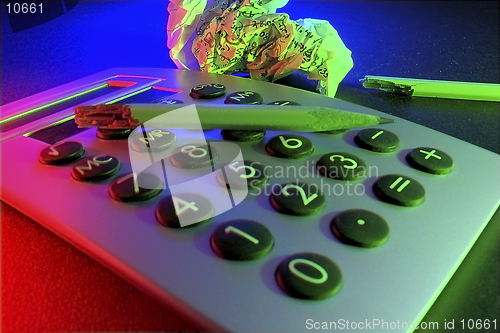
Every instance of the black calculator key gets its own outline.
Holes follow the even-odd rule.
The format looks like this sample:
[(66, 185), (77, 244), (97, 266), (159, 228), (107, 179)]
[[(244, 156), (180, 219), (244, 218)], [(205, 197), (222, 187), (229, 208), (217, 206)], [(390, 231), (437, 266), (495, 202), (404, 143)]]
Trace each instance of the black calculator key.
[(398, 148), (400, 141), (397, 135), (389, 131), (381, 129), (375, 128), (362, 129), (354, 138), (357, 145), (363, 148), (371, 151), (378, 152), (386, 153), (395, 151)]
[(325, 256), (313, 253), (299, 253), (288, 257), (280, 263), (276, 271), (276, 276), (277, 282), (281, 289), (293, 297), (304, 299), (316, 300), (331, 297), (338, 293), (342, 287), (342, 274), (338, 266), (331, 260)]
[(216, 83), (211, 83), (207, 84), (204, 84), (198, 85), (192, 88), (190, 94), (191, 97), (197, 99), (211, 99), (216, 98), (222, 96), (226, 93), (226, 88), (224, 85)]
[(331, 135), (335, 135), (344, 133), (349, 130), (345, 129), (340, 129), (338, 130), (332, 130), (326, 131), (314, 132), (317, 133)]
[(425, 190), (419, 182), (412, 178), (402, 175), (393, 174), (380, 177), (374, 184), (373, 187), (374, 193), (382, 200), (389, 203), (401, 206), (417, 206), (423, 203), (425, 199)]
[(96, 134), (99, 139), (106, 140), (117, 140), (128, 139), (129, 136), (132, 131), (132, 129), (112, 129), (98, 128), (96, 132)]
[(175, 167), (187, 169), (192, 169), (204, 167), (213, 165), (219, 158), (219, 154), (213, 146), (197, 144), (193, 144), (191, 145), (185, 145), (181, 147), (176, 148), (172, 153), (170, 160)]
[(361, 247), (376, 247), (386, 243), (389, 237), (389, 227), (386, 221), (380, 216), (370, 211), (359, 209), (353, 209), (342, 212), (333, 219), (330, 226), (332, 233), (341, 241), (346, 244)]
[(78, 161), (73, 165), (71, 174), (74, 179), (81, 181), (96, 181), (108, 178), (114, 175), (120, 170), (121, 166), (120, 161), (116, 158), (105, 154), (101, 154), (88, 158), (83, 159)]
[(273, 207), (278, 211), (285, 214), (302, 216), (305, 215), (310, 215), (317, 214), (325, 208), (326, 204), (326, 199), (324, 195), (316, 184), (300, 183), (290, 183), (272, 187), (272, 192), (270, 197), (270, 201)]
[(333, 152), (324, 155), (319, 159), (316, 166), (319, 173), (323, 176), (330, 178), (342, 180), (353, 180), (361, 178), (365, 176), (367, 167), (366, 163), (360, 158), (352, 154), (344, 152)]
[(259, 93), (250, 91), (238, 91), (240, 92), (235, 92), (228, 95), (225, 100), (225, 104), (262, 104), (263, 102), (263, 97)]
[(63, 142), (59, 142), (51, 146), (42, 149), (39, 155), (39, 160), (42, 164), (53, 165), (63, 164), (71, 162), (79, 158), (83, 155), (85, 151), (83, 146), (79, 143), (74, 141), (65, 141)]
[(156, 208), (156, 217), (158, 222), (163, 225), (172, 228), (179, 228), (197, 224), (197, 223), (206, 221), (212, 218), (214, 215), (215, 210), (210, 200), (201, 195), (193, 193), (176, 193), (178, 194), (168, 196), (160, 201)]
[(157, 176), (145, 173), (140, 173), (137, 177), (132, 173), (116, 179), (110, 184), (109, 191), (111, 197), (116, 200), (126, 202), (136, 202), (150, 199), (158, 195), (163, 190), (163, 184)]
[(437, 174), (441, 175), (450, 173), (453, 169), (454, 165), (453, 159), (449, 155), (442, 151), (437, 149), (426, 147), (420, 147), (412, 150), (406, 157), (407, 161), (412, 167), (421, 171), (432, 174)]
[(217, 179), (219, 183), (229, 188), (241, 189), (244, 188), (254, 189), (260, 187), (267, 182), (268, 176), (264, 166), (258, 162), (246, 160), (242, 162), (234, 162), (217, 171)]
[(311, 141), (307, 138), (299, 135), (291, 134), (284, 134), (277, 136), (273, 137), (266, 145), (266, 150), (269, 155), (282, 158), (291, 159), (296, 159), (308, 156), (312, 153), (314, 149)]
[(176, 138), (175, 134), (171, 131), (163, 129), (148, 129), (148, 130), (139, 132), (134, 134), (133, 133), (134, 137), (130, 140), (131, 148), (136, 151), (141, 152), (155, 152), (162, 151), (168, 149), (176, 142)]
[(278, 105), (282, 106), (291, 105), (302, 105), (296, 102), (284, 100), (279, 100), (277, 101), (276, 101), (268, 103), (268, 105)]
[(222, 130), (221, 132), (221, 136), (226, 140), (240, 142), (244, 142), (257, 141), (262, 139), (265, 135), (265, 131), (240, 130)]
[(164, 104), (171, 105), (184, 104), (184, 102), (180, 100), (170, 99), (165, 97), (154, 100), (154, 101), (150, 102), (153, 104)]
[(268, 254), (272, 249), (274, 245), (274, 239), (272, 234), (267, 227), (257, 222), (248, 220), (236, 220), (223, 223), (216, 228), (212, 234), (210, 242), (213, 250), (216, 254), (225, 259), (242, 261), (258, 259)]

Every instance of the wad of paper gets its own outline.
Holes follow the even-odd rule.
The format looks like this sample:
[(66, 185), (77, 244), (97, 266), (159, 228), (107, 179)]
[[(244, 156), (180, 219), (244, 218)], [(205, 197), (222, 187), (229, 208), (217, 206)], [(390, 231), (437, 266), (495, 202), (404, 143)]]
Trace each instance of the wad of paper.
[(220, 74), (249, 73), (252, 79), (274, 82), (297, 71), (306, 75), (309, 80), (318, 80), (318, 91), (331, 97), (335, 96), (339, 84), (353, 66), (351, 51), (347, 49), (337, 32), (328, 21), (312, 19), (291, 20), (287, 14), (276, 13), (276, 9), (286, 5), (289, 0), (170, 0), (168, 7), (169, 16), (167, 24), (167, 46), (170, 50), (170, 57), (179, 69), (199, 70)]

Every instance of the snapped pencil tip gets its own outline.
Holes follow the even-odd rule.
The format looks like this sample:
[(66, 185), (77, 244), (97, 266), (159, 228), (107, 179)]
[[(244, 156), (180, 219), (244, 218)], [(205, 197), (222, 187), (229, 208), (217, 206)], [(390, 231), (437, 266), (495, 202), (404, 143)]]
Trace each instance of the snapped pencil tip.
[(379, 120), (379, 124), (394, 123), (395, 121), (395, 119), (384, 118), (380, 117)]

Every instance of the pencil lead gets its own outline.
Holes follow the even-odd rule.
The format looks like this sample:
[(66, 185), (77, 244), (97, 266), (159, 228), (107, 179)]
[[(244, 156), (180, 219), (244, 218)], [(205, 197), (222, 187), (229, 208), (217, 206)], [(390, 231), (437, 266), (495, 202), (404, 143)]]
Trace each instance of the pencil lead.
[(395, 121), (395, 119), (392, 119), (379, 117), (379, 124), (394, 123)]

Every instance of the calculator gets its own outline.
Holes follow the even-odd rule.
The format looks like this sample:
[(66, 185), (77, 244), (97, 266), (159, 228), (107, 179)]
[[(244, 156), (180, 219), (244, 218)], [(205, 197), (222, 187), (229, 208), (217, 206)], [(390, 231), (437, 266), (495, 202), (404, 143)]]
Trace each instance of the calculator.
[[(239, 332), (307, 332), (318, 329), (385, 330), (411, 333), (436, 299), (500, 204), (499, 155), (426, 127), (355, 104), (308, 91), (242, 77), (169, 69), (141, 68), (117, 68), (101, 72), (15, 102), (2, 106), (2, 144), (1, 199), (207, 330)], [(115, 103), (178, 104), (180, 108), (194, 104), (261, 104), (323, 106), (395, 119), (394, 123), (340, 131), (305, 133), (285, 131), (243, 131), (230, 128), (202, 131), (204, 142), (191, 142), (192, 130), (146, 127), (137, 130), (81, 129), (74, 124), (74, 106)], [(154, 159), (139, 175), (132, 169), (131, 151), (136, 155), (169, 157)], [(193, 184), (182, 192), (172, 190), (172, 182)], [(193, 223), (180, 223), (182, 215)]]

